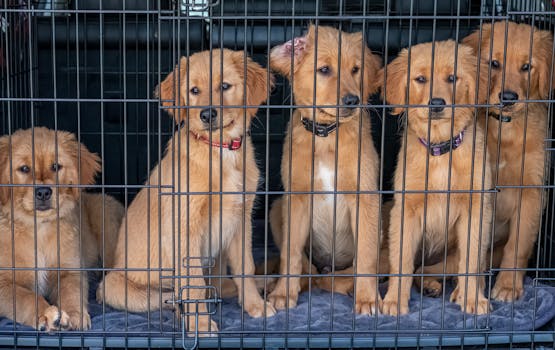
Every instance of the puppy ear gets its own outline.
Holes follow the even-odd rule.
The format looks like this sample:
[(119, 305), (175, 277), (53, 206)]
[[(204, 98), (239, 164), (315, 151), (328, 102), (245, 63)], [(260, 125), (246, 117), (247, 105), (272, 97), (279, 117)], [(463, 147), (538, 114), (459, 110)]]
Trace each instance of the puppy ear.
[(364, 92), (366, 96), (366, 101), (370, 95), (378, 91), (383, 82), (383, 73), (381, 74), (379, 73), (382, 67), (382, 61), (381, 57), (377, 55), (372, 53), (369, 48), (365, 48), (364, 69)]
[[(407, 102), (406, 88), (407, 80), (408, 58), (408, 53), (407, 49), (403, 49), (395, 59), (385, 67), (380, 70), (380, 74), (378, 74), (378, 80), (380, 85), (383, 85), (384, 81), (383, 74), (386, 74), (385, 86), (382, 86), (382, 96), (384, 100), (391, 104), (406, 104)], [(396, 115), (400, 114), (404, 111), (405, 107), (392, 107), (391, 114)]]
[(186, 86), (187, 57), (182, 57), (179, 62), (171, 73), (155, 88), (154, 95), (155, 98), (160, 98), (162, 106), (171, 107), (166, 109), (167, 113), (173, 116), (176, 120), (180, 120), (180, 108), (170, 108), (173, 107), (182, 106), (186, 103), (183, 95), (186, 91), (182, 91), (182, 86)]
[(534, 30), (533, 39), (533, 48), (532, 52), (533, 56), (532, 66), (535, 66), (537, 71), (536, 75), (537, 79), (538, 95), (545, 99), (549, 98), (550, 90), (555, 88), (555, 71), (552, 76), (553, 64), (553, 36), (550, 31), (538, 30)]
[[(273, 89), (274, 85), (274, 77), (270, 74), (268, 78), (267, 70), (255, 62), (242, 51), (236, 51), (232, 53), (234, 64), (238, 71), (246, 86), (246, 104), (252, 106), (258, 106), (267, 100), (269, 90)], [(257, 113), (257, 108), (249, 108), (249, 114), (253, 115)], [(246, 60), (246, 70), (245, 67), (245, 58)]]
[(484, 23), (480, 28), (476, 30), (472, 33), (464, 38), (461, 43), (470, 47), (473, 49), (474, 54), (478, 54), (479, 50), (483, 50), (483, 46), (481, 49), (481, 43), (488, 43), (485, 45), (489, 45), (490, 37), (492, 29), (492, 23)]
[(303, 61), (310, 46), (313, 41), (315, 29), (313, 25), (310, 25), (308, 31), (304, 36), (295, 38), (273, 48), (270, 53), (270, 68), (274, 71), (290, 79), (292, 72), (291, 70), (292, 66), (292, 58), (293, 60), (293, 73), (302, 61)]
[[(463, 44), (459, 44), (457, 51), (458, 58), (457, 59), (458, 64), (456, 75), (463, 77), (464, 84), (468, 87), (466, 98), (461, 101), (455, 101), (455, 103), (464, 104), (468, 103), (473, 104), (479, 103), (480, 104), (486, 103), (488, 88), (488, 75), (482, 72), (481, 70), (478, 76), (478, 66), (479, 64), (475, 55), (473, 47)], [(479, 89), (477, 97), (476, 95), (477, 89)]]
[[(66, 151), (73, 160), (74, 166), (72, 167), (71, 178), (71, 184), (76, 185), (87, 185), (94, 184), (97, 173), (101, 170), (100, 161), (100, 157), (96, 154), (89, 151), (86, 146), (78, 142), (73, 133), (58, 131), (58, 138), (62, 148)], [(80, 188), (75, 187), (71, 189), (76, 199), (80, 192)]]
[(9, 136), (0, 137), (0, 164), (5, 164), (0, 171), (0, 188), (0, 205), (6, 205), (10, 199), (10, 186), (4, 186), (10, 184), (9, 173)]

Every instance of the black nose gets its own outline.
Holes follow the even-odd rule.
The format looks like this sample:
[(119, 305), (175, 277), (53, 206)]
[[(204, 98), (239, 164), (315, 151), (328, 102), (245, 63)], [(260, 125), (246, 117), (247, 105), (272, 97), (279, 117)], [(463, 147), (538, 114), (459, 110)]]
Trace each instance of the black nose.
[(346, 94), (342, 99), (344, 105), (349, 106), (353, 106), (358, 105), (360, 101), (359, 97), (351, 94)]
[(444, 109), (444, 107), (446, 103), (444, 99), (442, 98), (433, 98), (429, 101), (429, 105), (434, 107), (430, 107), (430, 110), (433, 112), (437, 112), (435, 113), (442, 112)]
[(518, 94), (513, 91), (509, 90), (504, 90), (503, 92), (499, 94), (499, 97), (503, 104), (503, 105), (508, 106), (513, 105), (518, 98), (519, 97)]
[(50, 200), (52, 193), (52, 189), (48, 187), (39, 187), (35, 189), (35, 196), (37, 200), (44, 201)]
[(202, 122), (207, 123), (212, 123), (217, 117), (217, 110), (208, 108), (207, 109), (203, 109), (200, 113), (200, 118)]

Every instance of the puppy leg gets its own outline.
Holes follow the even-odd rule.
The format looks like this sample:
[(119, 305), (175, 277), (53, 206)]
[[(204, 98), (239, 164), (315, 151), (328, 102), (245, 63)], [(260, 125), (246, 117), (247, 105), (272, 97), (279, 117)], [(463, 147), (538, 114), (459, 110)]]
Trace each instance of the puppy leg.
[[(27, 325), (42, 331), (51, 331), (69, 328), (69, 316), (64, 312), (58, 309), (58, 307), (49, 305), (47, 301), (41, 296), (26, 288), (16, 284), (14, 287), (12, 279), (0, 279), (0, 315), (14, 320), (19, 323)], [(13, 296), (15, 292), (15, 308), (13, 304)]]
[[(469, 220), (468, 213), (465, 209), (455, 224), (459, 254), (458, 273), (459, 273), (457, 286), (451, 296), (451, 301), (460, 305), (463, 312), (471, 314), (484, 314), (489, 312), (489, 303), (484, 294), (484, 277), (475, 275), (484, 271), (486, 266), (485, 261), (486, 254), (489, 246), (489, 232), (491, 228), (491, 215), (489, 211), (485, 209), (481, 214), (480, 196), (474, 196), (472, 202), (470, 229), (469, 233)], [(475, 274), (470, 276), (463, 274)]]
[[(202, 245), (202, 238), (197, 230), (191, 227), (188, 236), (183, 234), (181, 244), (181, 254), (177, 254), (176, 259), (176, 267), (183, 263), (178, 271), (180, 277), (176, 279), (174, 290), (176, 298), (180, 300), (184, 303), (182, 309), (185, 314), (187, 331), (192, 332), (199, 331), (201, 337), (211, 336), (210, 332), (218, 332), (217, 324), (211, 319), (208, 313), (206, 302), (199, 301), (205, 299), (207, 290), (203, 273), (203, 269), (199, 260), (202, 255), (201, 249)], [(182, 223), (181, 232), (187, 232), (186, 223)], [(192, 257), (191, 261), (187, 257)]]
[[(454, 250), (448, 254), (446, 262), (440, 262), (434, 265), (421, 266), (417, 270), (417, 274), (443, 274), (445, 269), (445, 274), (453, 274), (457, 273), (458, 269), (459, 257), (458, 250)], [(441, 295), (443, 286), (441, 282), (442, 278), (437, 276), (424, 276), (422, 281), (420, 277), (416, 277), (414, 281), (418, 288), (422, 288), (424, 295), (432, 297), (437, 297)], [(452, 277), (447, 276), (447, 280)]]
[[(397, 200), (391, 212), (389, 236), (389, 255), (390, 273), (395, 274), (409, 275), (404, 277), (396, 276), (391, 276), (389, 280), (389, 285), (387, 293), (383, 301), (382, 310), (384, 314), (390, 315), (405, 314), (409, 312), (409, 306), (410, 290), (413, 278), (412, 274), (414, 270), (414, 257), (419, 246), (422, 237), (421, 224), (419, 219), (411, 212), (405, 209), (404, 216), (405, 214), (403, 231), (401, 236), (401, 205), (400, 200)], [(401, 256), (401, 250), (398, 248), (402, 248), (402, 259)]]
[[(248, 217), (245, 221), (245, 236), (243, 241), (241, 229), (237, 231), (231, 241), (228, 251), (230, 267), (233, 275), (254, 275), (255, 271), (254, 260), (252, 254), (252, 243), (251, 239), (252, 231), (252, 224), (250, 218), (250, 214)], [(269, 317), (275, 315), (275, 310), (273, 306), (262, 298), (258, 292), (255, 281), (253, 277), (233, 277), (236, 286), (239, 302), (250, 316), (255, 318), (264, 316)], [(249, 215), (251, 211), (247, 209)]]
[(69, 317), (69, 323), (68, 328), (73, 329), (86, 330), (90, 328), (91, 324), (91, 320), (88, 311), (88, 280), (86, 272), (72, 271), (60, 271), (59, 287), (57, 284), (57, 279), (55, 274), (51, 274), (51, 292), (48, 299), (58, 306), (59, 310), (64, 310)]
[[(352, 229), (358, 228), (358, 241), (356, 245), (356, 260), (357, 274), (361, 274), (365, 275), (377, 273), (377, 269), (379, 250), (379, 239), (380, 235), (378, 231), (379, 221), (378, 211), (379, 207), (379, 196), (364, 195), (360, 195), (357, 214), (356, 200), (352, 201), (350, 206), (351, 222)], [(377, 313), (381, 305), (381, 299), (380, 295), (377, 291), (378, 283), (378, 277), (356, 277), (355, 282), (355, 309), (356, 313), (369, 315)]]
[[(538, 233), (541, 211), (541, 195), (540, 190), (530, 189), (528, 190), (523, 190), (522, 197), (520, 216), (516, 213), (510, 221), (509, 226), (509, 237), (507, 242), (503, 248), (503, 255), (500, 267), (508, 269), (523, 269), (527, 267)], [(492, 290), (492, 297), (497, 300), (507, 302), (519, 299), (524, 293), (523, 282), (525, 271), (521, 270), (507, 270), (499, 272), (494, 288)]]
[[(288, 209), (288, 201), (284, 196), (282, 211), (282, 242), (280, 245), (280, 277), (274, 290), (269, 297), (270, 301), (276, 309), (282, 309), (296, 307), (298, 296), (300, 289), (300, 279), (298, 276), (288, 277), (287, 274), (296, 275), (300, 275), (303, 269), (303, 255), (304, 248), (308, 235), (309, 217), (306, 210), (308, 207), (308, 197), (300, 195), (291, 195), (291, 203), (290, 212)], [(289, 212), (291, 217), (289, 221)]]

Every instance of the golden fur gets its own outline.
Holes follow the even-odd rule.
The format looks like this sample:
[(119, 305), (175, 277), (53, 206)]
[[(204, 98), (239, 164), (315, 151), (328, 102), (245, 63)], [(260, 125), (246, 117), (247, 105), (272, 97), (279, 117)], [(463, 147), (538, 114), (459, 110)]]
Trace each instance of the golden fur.
[[(431, 91), (430, 83), (432, 72), (432, 43), (421, 44), (411, 47), (410, 58), (410, 81), (407, 80), (409, 62), (408, 49), (402, 50), (397, 58), (387, 66), (387, 81), (383, 89), (386, 101), (395, 105), (410, 104), (407, 109), (397, 106), (393, 109), (396, 114), (404, 110), (408, 121), (394, 177), (394, 205), (392, 209), (388, 236), (391, 274), (412, 274), (414, 270), (415, 256), (419, 252), (424, 231), (426, 235), (425, 257), (441, 253), (445, 245), (460, 250), (464, 258), (456, 262), (457, 272), (475, 274), (484, 270), (485, 254), (489, 240), (492, 204), (491, 194), (460, 192), (447, 194), (447, 190), (476, 191), (487, 190), (492, 187), (491, 169), (483, 164), (485, 148), (483, 131), (480, 126), (474, 127), (475, 107), (451, 107), (452, 104), (470, 104), (476, 101), (476, 78), (477, 62), (470, 47), (458, 45), (452, 40), (434, 43), (433, 87)], [(482, 277), (468, 276), (459, 276), (458, 288), (453, 292), (451, 299), (459, 304), (464, 312), (482, 314), (488, 312), (488, 300), (484, 297)], [(407, 313), (412, 276), (402, 277), (390, 277), (388, 291), (383, 302), (383, 313), (391, 315)], [(440, 156), (430, 156), (427, 148), (420, 143), (419, 138), (425, 139), (432, 143), (447, 141), (465, 129), (463, 143), (456, 149)], [(443, 98), (447, 104), (442, 112), (434, 113), (426, 106), (420, 107), (412, 105), (428, 105), (431, 98)], [(449, 81), (450, 74), (456, 76), (456, 90), (454, 95), (453, 82)], [(430, 191), (446, 191), (424, 195), (426, 189)], [(457, 64), (455, 72), (455, 53), (457, 49)], [(404, 194), (396, 191), (418, 191)], [(409, 97), (405, 96), (409, 82)], [(450, 233), (446, 240), (446, 228)]]
[[(370, 119), (367, 111), (358, 107), (350, 108), (342, 100), (348, 95), (356, 96), (360, 101), (355, 105), (367, 103), (369, 95), (377, 90), (378, 83), (376, 76), (381, 64), (379, 58), (371, 53), (363, 42), (362, 33), (345, 33), (329, 27), (310, 25), (307, 35), (273, 48), (270, 55), (270, 68), (293, 81), (293, 94), (296, 105), (305, 106), (296, 109), (290, 122), (284, 144), (281, 172), (285, 190), (294, 192), (319, 191), (334, 191), (337, 182), (337, 191), (375, 191), (379, 187), (377, 183), (379, 163), (370, 132)], [(270, 221), (274, 239), (281, 251), (280, 271), (282, 275), (269, 298), (277, 310), (296, 306), (300, 285), (299, 274), (318, 273), (305, 254), (310, 229), (312, 233), (313, 262), (330, 267), (334, 258), (336, 268), (344, 268), (352, 265), (356, 250), (358, 274), (377, 274), (377, 259), (379, 247), (379, 195), (367, 194), (340, 194), (336, 196), (336, 228), (334, 237), (333, 222), (334, 194), (298, 194), (286, 195), (273, 204), (270, 215)], [(356, 282), (356, 312), (366, 314), (376, 312), (380, 302), (376, 277), (360, 276)], [(329, 124), (336, 122), (336, 114), (339, 119), (339, 127), (327, 137), (319, 137), (306, 130), (301, 121), (302, 117)], [(335, 239), (335, 256), (332, 257), (332, 248)], [(294, 57), (293, 72), (291, 68), (292, 50)], [(323, 107), (315, 109), (308, 107), (315, 104)], [(322, 67), (328, 67), (328, 73), (322, 73)], [(360, 181), (357, 186), (358, 175), (360, 171)], [(339, 162), (335, 165), (336, 153)], [(341, 34), (341, 48), (338, 42)], [(341, 78), (338, 85), (338, 72)], [(311, 180), (312, 169), (314, 176)]]
[[(92, 184), (96, 173), (100, 169), (98, 156), (88, 151), (86, 147), (78, 142), (72, 133), (37, 127), (34, 131), (34, 170), (33, 165), (33, 142), (32, 129), (17, 131), (10, 136), (0, 137), (0, 183), (4, 185), (14, 184), (31, 186), (0, 186), (0, 266), (20, 268), (13, 273), (9, 270), (0, 270), (0, 315), (14, 319), (18, 322), (46, 331), (61, 329), (88, 329), (90, 325), (87, 303), (88, 289), (87, 274), (79, 271), (63, 270), (57, 273), (54, 268), (84, 268), (96, 266), (102, 249), (102, 213), (97, 209), (102, 207), (102, 195), (82, 193), (79, 188), (63, 186)], [(123, 212), (122, 206), (112, 198), (106, 197), (105, 235), (106, 248), (112, 247)], [(50, 200), (40, 204), (35, 199), (35, 187), (49, 188), (52, 192)], [(112, 253), (109, 248), (104, 255), (109, 262)], [(56, 172), (53, 163), (60, 165)], [(37, 187), (33, 186), (33, 176)], [(29, 270), (36, 267), (41, 270)], [(10, 170), (10, 153), (12, 166)], [(61, 186), (52, 186), (57, 183)]]
[[(495, 233), (492, 240), (493, 248), (492, 267), (510, 269), (499, 273), (491, 293), (492, 298), (502, 301), (511, 301), (522, 297), (525, 270), (513, 271), (514, 268), (522, 269), (526, 268), (538, 234), (542, 210), (542, 190), (538, 187), (544, 184), (545, 156), (545, 143), (548, 113), (547, 103), (535, 102), (530, 103), (518, 102), (511, 106), (495, 106), (490, 108), (490, 112), (511, 117), (511, 121), (501, 123), (492, 117), (480, 119), (482, 126), (488, 130), (487, 140), (493, 171), (493, 177), (499, 186), (514, 186), (525, 185), (524, 189), (502, 187), (496, 197), (495, 224)], [(482, 86), (488, 93), (489, 98), (488, 103), (500, 105), (500, 91), (512, 91), (516, 93), (519, 101), (548, 99), (550, 91), (550, 80), (552, 63), (553, 35), (548, 31), (542, 31), (525, 24), (497, 22), (493, 25), (486, 24), (462, 41), (473, 48), (476, 54), (480, 54), (482, 76), (490, 76), (490, 81)], [(441, 285), (431, 276), (424, 281), (424, 288), (436, 292), (441, 291)], [(423, 268), (424, 273), (436, 273), (443, 270), (443, 263)], [(448, 257), (445, 269), (449, 273), (454, 270), (453, 261), (458, 258), (455, 253)], [(532, 68), (529, 72), (521, 68), (526, 64), (530, 64)], [(498, 61), (499, 67), (490, 66), (491, 61)], [(531, 57), (528, 55), (532, 43)], [(503, 71), (505, 78), (503, 86)]]
[[(163, 104), (176, 121), (185, 123), (168, 143), (165, 156), (152, 171), (147, 183), (155, 187), (141, 190), (128, 209), (127, 218), (122, 224), (114, 264), (116, 268), (144, 269), (144, 271), (113, 271), (107, 274), (97, 293), (97, 298), (116, 308), (137, 312), (158, 309), (163, 300), (171, 299), (171, 295), (161, 295), (161, 293), (174, 291), (175, 297), (193, 300), (204, 299), (206, 291), (201, 258), (217, 257), (221, 246), (233, 275), (254, 274), (255, 269), (251, 249), (251, 215), (255, 194), (241, 195), (242, 191), (255, 192), (259, 179), (259, 172), (254, 159), (254, 149), (247, 130), (257, 111), (257, 106), (265, 101), (272, 81), (268, 81), (267, 71), (247, 57), (245, 62), (244, 52), (225, 50), (202, 51), (183, 58), (173, 72), (162, 82), (157, 90)], [(239, 301), (251, 317), (270, 316), (274, 314), (274, 308), (263, 300), (257, 291), (253, 278), (235, 278)], [(227, 142), (238, 137), (243, 137), (243, 147), (234, 151), (211, 146), (194, 136), (209, 137), (210, 132), (200, 118), (201, 107), (185, 109), (175, 107), (220, 106), (220, 98), (223, 102), (223, 122), (220, 120), (222, 109), (214, 107), (218, 114), (218, 121), (211, 134), (212, 140)], [(198, 316), (198, 330), (193, 316), (187, 318), (187, 331), (217, 331), (217, 324), (206, 315)], [(187, 277), (175, 280), (164, 278), (175, 274)], [(195, 304), (187, 304), (183, 309), (193, 312)], [(253, 108), (228, 108), (245, 103)], [(184, 193), (214, 191), (214, 195)], [(205, 302), (198, 305), (200, 313), (206, 311)], [(223, 82), (230, 84), (229, 90), (221, 90)], [(180, 287), (193, 286), (180, 294)], [(176, 270), (160, 273), (159, 268)], [(229, 193), (220, 196), (219, 190)]]

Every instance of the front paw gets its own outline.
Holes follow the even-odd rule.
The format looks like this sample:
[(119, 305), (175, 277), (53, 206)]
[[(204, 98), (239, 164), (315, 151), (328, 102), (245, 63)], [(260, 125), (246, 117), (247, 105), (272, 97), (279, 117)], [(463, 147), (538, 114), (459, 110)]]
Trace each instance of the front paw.
[(196, 336), (197, 326), (198, 322), (198, 337), (217, 337), (218, 328), (217, 323), (210, 318), (211, 316), (203, 315), (201, 316), (187, 316), (187, 336), (192, 337)]
[[(522, 297), (524, 293), (523, 282), (522, 278), (517, 275), (515, 280), (513, 280), (514, 274), (509, 272), (501, 271), (497, 277), (496, 282), (493, 289), (492, 288), (491, 296), (493, 299), (504, 302), (511, 302), (516, 300)], [(515, 282), (513, 285), (513, 281)]]
[(370, 295), (361, 295), (357, 294), (356, 299), (355, 306), (355, 310), (357, 314), (365, 315), (369, 315), (378, 314), (380, 311), (382, 302), (379, 294), (376, 298), (376, 294), (370, 293)]
[(270, 303), (274, 306), (276, 310), (281, 310), (296, 307), (298, 298), (299, 288), (296, 288), (292, 285), (295, 283), (290, 283), (288, 290), (287, 285), (287, 279), (281, 278), (278, 282), (275, 289), (271, 293), (268, 298)]
[(69, 330), (71, 325), (70, 318), (67, 313), (55, 306), (51, 306), (46, 308), (43, 313), (39, 315), (38, 322), (38, 330), (43, 331), (49, 332), (59, 330)]
[(87, 330), (91, 328), (91, 319), (89, 314), (85, 309), (82, 315), (80, 311), (76, 311), (68, 312), (68, 313), (70, 320), (70, 329), (81, 330)]
[(270, 317), (276, 315), (276, 310), (273, 305), (269, 302), (264, 300), (259, 296), (256, 301), (247, 303), (246, 302), (244, 307), (246, 312), (253, 318), (266, 317)]
[(394, 316), (407, 314), (409, 312), (408, 301), (408, 297), (400, 301), (397, 296), (397, 291), (391, 293), (387, 293), (382, 303), (382, 310), (383, 314), (388, 315)]
[(459, 287), (458, 285), (452, 293), (450, 298), (451, 302), (455, 302), (461, 307), (461, 311), (468, 314), (473, 314), (480, 315), (487, 314), (490, 310), (489, 300), (482, 295), (479, 295), (477, 297), (475, 291), (467, 291), (465, 298), (465, 293), (460, 291)]

